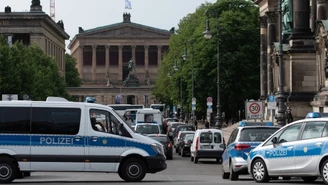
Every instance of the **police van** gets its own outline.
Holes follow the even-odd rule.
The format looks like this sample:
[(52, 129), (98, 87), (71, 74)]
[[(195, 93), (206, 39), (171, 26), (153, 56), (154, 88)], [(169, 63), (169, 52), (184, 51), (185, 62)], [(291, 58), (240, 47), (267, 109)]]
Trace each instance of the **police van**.
[(161, 112), (160, 111), (160, 110), (149, 108), (144, 108), (142, 109), (138, 109), (136, 113), (136, 124), (150, 123), (157, 124), (158, 124), (161, 130), (162, 133), (163, 129), (163, 117)]
[(296, 121), (281, 128), (249, 153), (248, 160), (248, 170), (256, 182), (266, 182), (277, 179), (281, 177), (286, 180), (292, 177), (301, 177), (306, 182), (311, 182), (315, 181), (321, 176), (325, 184), (328, 184), (328, 118), (308, 118), (302, 120)]
[(166, 161), (163, 146), (159, 142), (136, 133), (115, 112), (112, 108), (100, 104), (80, 102), (69, 102), (64, 99), (53, 98), (49, 97), (46, 101), (0, 101), (0, 166), (1, 172), (0, 179), (0, 183), (8, 183), (19, 177), (21, 173), (28, 172), (107, 172), (118, 173), (121, 178), (126, 181), (133, 182), (141, 181), (145, 177), (146, 173), (155, 173), (166, 169)]

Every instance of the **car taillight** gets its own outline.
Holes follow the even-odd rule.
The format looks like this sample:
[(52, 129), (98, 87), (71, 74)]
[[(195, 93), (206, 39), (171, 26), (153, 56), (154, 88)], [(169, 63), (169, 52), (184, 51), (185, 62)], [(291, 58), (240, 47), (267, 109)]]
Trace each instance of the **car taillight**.
[(168, 142), (168, 148), (171, 148), (172, 146), (171, 142)]
[(195, 150), (198, 150), (198, 142), (199, 138), (197, 136), (196, 141), (196, 145)]
[(251, 145), (249, 144), (236, 144), (234, 147), (235, 150), (244, 150), (251, 147)]

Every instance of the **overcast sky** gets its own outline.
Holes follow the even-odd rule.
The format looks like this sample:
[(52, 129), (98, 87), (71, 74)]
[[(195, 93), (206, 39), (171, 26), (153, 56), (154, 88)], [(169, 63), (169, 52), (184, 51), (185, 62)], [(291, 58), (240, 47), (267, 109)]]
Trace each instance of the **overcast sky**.
[[(195, 12), (197, 7), (206, 2), (214, 3), (217, 0), (130, 0), (132, 10), (125, 10), (125, 0), (55, 0), (55, 15), (56, 21), (63, 20), (66, 32), (69, 34), (71, 40), (78, 32), (78, 26), (82, 27), (84, 30), (115, 23), (122, 22), (124, 12), (131, 12), (131, 21), (137, 23), (168, 30), (173, 27), (177, 27), (180, 20), (188, 14)], [(9, 5), (12, 9), (12, 11), (29, 11), (32, 0), (0, 0), (0, 9), (3, 13), (5, 6)], [(43, 7), (43, 11), (50, 15), (50, 0), (40, 0)], [(70, 42), (67, 40), (66, 45)]]

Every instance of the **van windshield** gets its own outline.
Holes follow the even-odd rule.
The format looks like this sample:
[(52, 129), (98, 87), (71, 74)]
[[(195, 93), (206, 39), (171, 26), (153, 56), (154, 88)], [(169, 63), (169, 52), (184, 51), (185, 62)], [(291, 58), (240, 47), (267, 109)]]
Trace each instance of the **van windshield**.
[(159, 128), (158, 125), (154, 125), (148, 124), (150, 125), (137, 125), (136, 128), (136, 132), (142, 134), (160, 134)]

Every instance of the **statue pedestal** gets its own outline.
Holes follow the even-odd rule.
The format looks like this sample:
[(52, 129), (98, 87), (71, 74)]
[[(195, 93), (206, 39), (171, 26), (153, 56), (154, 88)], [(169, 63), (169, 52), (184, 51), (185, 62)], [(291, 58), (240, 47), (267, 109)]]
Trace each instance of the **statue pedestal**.
[(38, 6), (31, 6), (30, 8), (30, 12), (42, 12), (42, 6), (40, 5), (36, 5)]
[(138, 87), (139, 85), (139, 81), (137, 77), (136, 78), (135, 74), (129, 74), (125, 81), (124, 82), (125, 86), (130, 87)]

